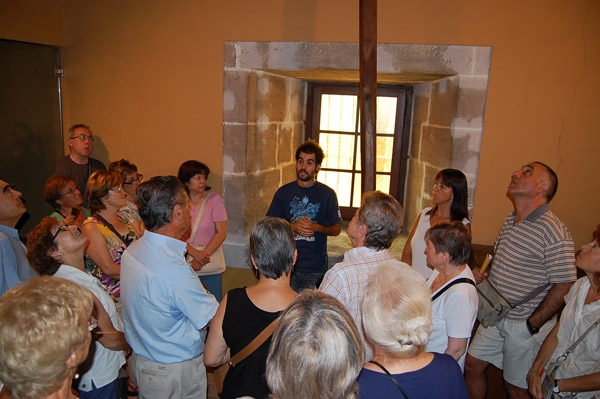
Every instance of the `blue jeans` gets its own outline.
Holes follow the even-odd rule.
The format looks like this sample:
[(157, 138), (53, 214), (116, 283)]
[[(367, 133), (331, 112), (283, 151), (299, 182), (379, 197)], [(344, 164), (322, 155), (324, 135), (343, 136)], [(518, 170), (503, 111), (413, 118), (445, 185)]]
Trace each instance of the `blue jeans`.
[(221, 302), (222, 296), (222, 274), (216, 274), (214, 275), (199, 276), (201, 281), (210, 293), (214, 295), (218, 302)]
[(324, 273), (303, 273), (293, 272), (291, 279), (291, 286), (296, 292), (300, 292), (304, 289), (313, 289), (318, 288), (324, 276)]

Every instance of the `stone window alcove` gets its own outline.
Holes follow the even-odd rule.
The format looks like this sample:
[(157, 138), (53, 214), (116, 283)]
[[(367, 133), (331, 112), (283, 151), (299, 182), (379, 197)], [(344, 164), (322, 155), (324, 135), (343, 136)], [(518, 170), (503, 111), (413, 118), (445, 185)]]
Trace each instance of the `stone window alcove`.
[[(304, 139), (304, 121), (308, 81), (357, 82), (359, 74), (359, 49), (357, 43), (240, 42), (226, 42), (225, 47), (223, 122), (223, 181), (225, 203), (229, 214), (228, 237), (224, 245), (228, 266), (248, 268), (247, 238), (255, 221), (264, 216), (274, 193), (279, 186), (295, 179), (295, 149)], [(378, 44), (378, 83), (412, 85), (414, 89), (406, 195), (403, 202), (406, 213), (405, 226), (410, 227), (419, 210), (431, 203), (431, 189), (434, 175), (441, 169), (451, 167), (463, 170), (469, 182), (469, 205), (471, 209), (475, 192), (491, 57), (491, 47), (400, 44)]]

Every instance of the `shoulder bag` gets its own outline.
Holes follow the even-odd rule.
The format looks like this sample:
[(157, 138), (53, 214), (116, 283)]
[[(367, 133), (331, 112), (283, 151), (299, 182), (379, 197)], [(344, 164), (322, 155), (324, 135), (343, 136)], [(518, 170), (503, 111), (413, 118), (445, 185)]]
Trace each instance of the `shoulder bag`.
[[(226, 264), (222, 245), (220, 245), (218, 249), (211, 255), (211, 261), (202, 267), (203, 268), (195, 273), (198, 275), (211, 275), (220, 274), (226, 271)], [(210, 197), (214, 193), (209, 193), (202, 204), (196, 217), (190, 236), (193, 240), (196, 234), (207, 203)], [(187, 263), (191, 265), (193, 258), (190, 254), (186, 256)], [(193, 246), (195, 249), (204, 250), (205, 246)]]
[(496, 325), (499, 321), (503, 319), (509, 311), (518, 306), (531, 300), (544, 290), (550, 284), (548, 283), (537, 288), (523, 299), (516, 304), (512, 304), (501, 294), (488, 277), (476, 285), (479, 299), (477, 318), (485, 328)]
[[(549, 362), (546, 367), (547, 372), (544, 376), (542, 382), (542, 395), (544, 399), (563, 398), (572, 398), (576, 397), (576, 393), (564, 393), (558, 394), (553, 392), (554, 382), (553, 384), (554, 375), (560, 366), (565, 362), (568, 357), (574, 350), (577, 345), (600, 323), (600, 319), (598, 319), (573, 343), (566, 349), (564, 353), (558, 356), (555, 361)], [(598, 371), (596, 369), (600, 362), (596, 362), (586, 374)]]
[(254, 352), (259, 347), (272, 335), (278, 324), (280, 317), (278, 317), (273, 321), (263, 330), (245, 347), (228, 361), (222, 365), (214, 369), (215, 382), (218, 393), (221, 394), (223, 388), (225, 377), (230, 367), (234, 367)]

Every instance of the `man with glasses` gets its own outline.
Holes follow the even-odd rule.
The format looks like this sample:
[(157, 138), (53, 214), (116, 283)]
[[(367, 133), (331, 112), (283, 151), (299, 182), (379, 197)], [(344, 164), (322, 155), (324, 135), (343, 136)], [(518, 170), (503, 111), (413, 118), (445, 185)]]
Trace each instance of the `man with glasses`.
[(30, 267), (26, 254), (26, 248), (19, 238), (18, 231), (14, 228), (25, 212), (26, 208), (21, 198), (21, 193), (15, 190), (6, 182), (0, 180), (0, 296), (17, 284), (28, 280), (37, 275), (34, 270)]
[[(52, 174), (68, 176), (74, 179), (81, 193), (85, 193), (85, 187), (88, 179), (92, 172), (98, 170), (106, 170), (106, 166), (100, 161), (91, 157), (90, 156), (93, 150), (93, 143), (95, 139), (89, 127), (84, 124), (74, 124), (68, 131), (68, 139), (70, 154), (59, 159), (55, 164), (53, 168)], [(84, 196), (84, 206), (87, 207), (87, 200)]]

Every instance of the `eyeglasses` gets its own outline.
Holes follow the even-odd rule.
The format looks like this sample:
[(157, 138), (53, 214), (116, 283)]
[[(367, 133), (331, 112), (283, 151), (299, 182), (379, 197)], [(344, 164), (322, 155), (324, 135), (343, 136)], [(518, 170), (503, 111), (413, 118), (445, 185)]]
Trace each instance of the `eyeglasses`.
[(63, 196), (70, 195), (80, 190), (77, 188), (72, 188), (70, 189), (65, 192), (61, 194), (61, 198)]
[(116, 191), (114, 192), (121, 193), (123, 191), (123, 187), (121, 186), (116, 186), (118, 187), (109, 188), (109, 190)]
[(95, 141), (95, 137), (90, 135), (90, 136), (83, 134), (79, 134), (81, 135), (69, 137), (71, 138), (68, 139), (76, 139), (76, 138), (83, 142), (84, 142), (87, 140), (91, 141), (89, 142), (93, 142)]
[(68, 231), (69, 227), (68, 225), (61, 225), (57, 230), (55, 234), (54, 234), (52, 238), (52, 242), (54, 242), (57, 237), (60, 233), (61, 232)]
[(88, 331), (91, 332), (98, 327), (98, 322), (92, 314), (90, 317), (90, 324), (88, 328)]
[(135, 179), (129, 182), (125, 181), (124, 183), (123, 181), (123, 185), (135, 185), (141, 183), (143, 180), (143, 175), (138, 173)]

